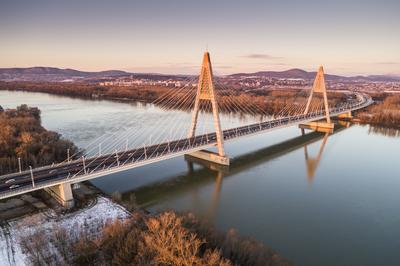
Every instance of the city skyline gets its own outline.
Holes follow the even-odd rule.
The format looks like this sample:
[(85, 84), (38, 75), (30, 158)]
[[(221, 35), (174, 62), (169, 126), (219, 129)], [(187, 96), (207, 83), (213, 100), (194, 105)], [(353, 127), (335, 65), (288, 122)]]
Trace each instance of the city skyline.
[(301, 1), (247, 1), (242, 3), (238, 1), (204, 1), (200, 3), (189, 1), (145, 1), (85, 1), (56, 2), (43, 1), (16, 1), (1, 4), (0, 15), (0, 33), (2, 37), (1, 61), (0, 68), (46, 66), (93, 71), (116, 69), (129, 71), (174, 74), (197, 74), (202, 53), (206, 48), (210, 51), (216, 74), (224, 74), (270, 70), (278, 71), (296, 68), (314, 71), (322, 64), (329, 73), (349, 76), (354, 75), (383, 74), (400, 75), (400, 37), (396, 32), (400, 23), (400, 19), (397, 14), (400, 9), (400, 3), (395, 1), (349, 1)]

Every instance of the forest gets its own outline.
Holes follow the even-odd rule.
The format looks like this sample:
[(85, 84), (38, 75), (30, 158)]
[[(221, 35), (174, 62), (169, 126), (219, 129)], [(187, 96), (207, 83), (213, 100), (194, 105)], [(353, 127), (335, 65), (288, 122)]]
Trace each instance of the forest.
[(21, 91), (35, 92), (50, 93), (48, 94), (63, 95), (72, 97), (87, 98), (99, 98), (122, 99), (126, 99), (138, 101), (151, 102), (157, 99), (161, 95), (171, 90), (171, 88), (162, 86), (142, 86), (138, 85), (129, 87), (109, 86), (101, 86), (96, 84), (79, 82), (70, 83), (56, 82), (27, 82), (23, 81), (19, 82), (0, 82), (0, 90)]
[[(188, 90), (191, 90), (193, 95), (195, 94), (195, 88), (188, 88), (179, 90), (179, 88), (156, 85), (136, 85), (124, 87), (120, 86), (101, 86), (96, 84), (84, 83), (39, 82), (0, 82), (0, 90), (39, 92), (74, 97), (85, 98), (132, 101), (138, 101), (157, 104), (172, 108), (188, 94)], [(291, 89), (246, 91), (239, 89), (229, 89), (216, 87), (219, 97), (218, 101), (221, 112), (230, 112), (253, 113), (268, 115), (276, 114), (285, 109), (285, 107), (296, 105), (297, 106), (305, 105), (308, 96), (307, 92)], [(344, 93), (329, 92), (329, 105), (335, 105), (345, 99)], [(179, 105), (179, 109), (188, 109), (190, 106), (190, 101)], [(167, 101), (160, 100), (166, 95), (170, 95), (174, 94), (174, 98)], [(177, 90), (175, 95), (171, 90)], [(241, 109), (240, 105), (247, 107)], [(318, 94), (315, 98), (321, 98)], [(318, 105), (315, 100), (315, 107)]]
[(372, 96), (376, 103), (368, 108), (364, 109), (357, 113), (357, 118), (363, 123), (368, 123), (374, 125), (383, 126), (387, 127), (400, 129), (400, 95), (376, 94)]
[(14, 109), (3, 109), (0, 105), (0, 175), (15, 172), (19, 170), (18, 161), (19, 157), (21, 160), (21, 166), (22, 170), (26, 170), (29, 166), (36, 167), (50, 164), (54, 162), (61, 162), (67, 158), (67, 149), (69, 149), (71, 154), (77, 153), (78, 149), (71, 141), (63, 139), (60, 134), (47, 130), (41, 126), (41, 113), (39, 109), (35, 107), (29, 107), (26, 105), (21, 105)]
[(23, 237), (20, 241), (23, 252), (28, 255), (31, 265), (166, 265), (189, 266), (196, 265), (203, 266), (254, 265), (290, 265), (290, 263), (269, 248), (257, 241), (239, 236), (233, 228), (226, 233), (216, 231), (211, 225), (199, 221), (192, 213), (184, 213), (180, 214), (170, 211), (152, 214), (137, 211), (133, 213), (132, 217), (124, 221), (118, 220), (108, 222), (95, 234), (81, 225), (81, 230), (75, 234), (64, 228), (53, 228), (51, 236), (42, 231)]

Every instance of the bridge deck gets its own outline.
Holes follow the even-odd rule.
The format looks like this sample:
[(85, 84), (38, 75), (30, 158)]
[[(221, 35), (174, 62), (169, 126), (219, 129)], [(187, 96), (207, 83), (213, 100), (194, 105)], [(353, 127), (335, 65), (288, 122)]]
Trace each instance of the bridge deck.
[[(179, 156), (216, 145), (216, 132), (197, 136), (192, 138), (188, 138), (125, 151), (93, 158), (88, 158), (84, 160), (77, 160), (66, 163), (36, 168), (32, 172), (26, 171), (7, 175), (0, 177), (0, 199), (6, 198), (49, 187), (65, 183), (76, 183), (134, 168)], [(230, 141), (239, 138), (267, 132), (273, 130), (318, 120), (326, 117), (324, 112), (313, 113), (281, 118), (225, 130), (223, 132), (224, 141)], [(330, 116), (336, 116), (351, 111), (357, 110), (365, 107), (371, 104), (372, 100), (369, 96), (357, 93), (357, 100), (343, 107), (334, 108), (330, 110)], [(34, 186), (32, 181), (32, 174), (34, 181)], [(15, 187), (10, 188), (11, 184)]]

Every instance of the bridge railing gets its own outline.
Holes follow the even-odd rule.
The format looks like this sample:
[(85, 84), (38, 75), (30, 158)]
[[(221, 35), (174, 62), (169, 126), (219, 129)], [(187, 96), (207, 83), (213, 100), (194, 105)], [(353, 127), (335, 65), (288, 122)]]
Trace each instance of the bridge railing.
[[(222, 132), (225, 140), (236, 138), (245, 135), (249, 135), (249, 133), (255, 133), (269, 129), (310, 120), (323, 118), (325, 115), (325, 111), (318, 111), (305, 114), (275, 119), (250, 125), (243, 126), (225, 130)], [(184, 145), (175, 149), (167, 150), (167, 145), (164, 150), (160, 152), (157, 150), (144, 159), (141, 155), (136, 161), (129, 162), (128, 160), (123, 163), (122, 166), (136, 163), (143, 160), (152, 159), (188, 150), (211, 144), (216, 143), (215, 132), (202, 136), (196, 136), (202, 138), (199, 142), (186, 139)], [(337, 115), (341, 113), (366, 107), (373, 102), (370, 96), (364, 94), (356, 93), (357, 99), (338, 107), (330, 109), (331, 115)], [(100, 172), (105, 170), (100, 168), (101, 169), (95, 169), (90, 172), (83, 173), (79, 175), (70, 176), (58, 179), (56, 178), (50, 181), (46, 182), (46, 187), (50, 184), (55, 184), (63, 180), (66, 182), (86, 175)], [(22, 191), (29, 191), (33, 189), (38, 189), (42, 188), (41, 184), (38, 184), (33, 187), (26, 187), (16, 188), (9, 191), (0, 192), (3, 199), (5, 195), (11, 195), (20, 193)], [(10, 177), (11, 176), (17, 176), (21, 173), (12, 174), (0, 177), (1, 179)], [(37, 170), (50, 169), (53, 166), (46, 166), (35, 169)], [(120, 166), (119, 164), (112, 164), (106, 170)], [(204, 136), (206, 140), (202, 140)], [(76, 160), (73, 162), (80, 161), (81, 160)]]

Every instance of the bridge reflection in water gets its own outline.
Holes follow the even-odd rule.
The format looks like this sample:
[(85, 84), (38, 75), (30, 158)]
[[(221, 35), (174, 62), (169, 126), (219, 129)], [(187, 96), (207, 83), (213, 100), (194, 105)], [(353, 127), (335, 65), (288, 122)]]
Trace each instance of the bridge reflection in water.
[[(308, 144), (304, 144), (304, 154), (306, 165), (308, 181), (310, 185), (313, 181), (315, 174), (316, 171), (318, 167), (327, 141), (329, 136), (329, 132), (325, 132), (317, 155), (318, 156), (314, 157), (310, 156), (308, 150)], [(302, 135), (304, 136), (305, 134), (304, 129), (301, 129)]]
[[(192, 201), (193, 208), (202, 212), (197, 214), (210, 221), (213, 221), (218, 211), (219, 200), (223, 187), (223, 183), (224, 179), (231, 177), (241, 172), (303, 148), (308, 182), (310, 185), (313, 181), (330, 135), (335, 134), (349, 127), (350, 123), (339, 123), (333, 133), (327, 133), (315, 132), (307, 133), (302, 130), (301, 135), (279, 143), (233, 158), (229, 167), (202, 160), (189, 156), (185, 156), (189, 168), (185, 174), (175, 177), (167, 178), (162, 181), (143, 186), (122, 194), (122, 199), (125, 203), (145, 208), (152, 208), (165, 202), (185, 194), (189, 194)], [(214, 183), (212, 195), (207, 199), (209, 203), (204, 206), (204, 202), (199, 198), (199, 190), (204, 187)], [(316, 156), (312, 155), (308, 147), (313, 144), (320, 145)]]

